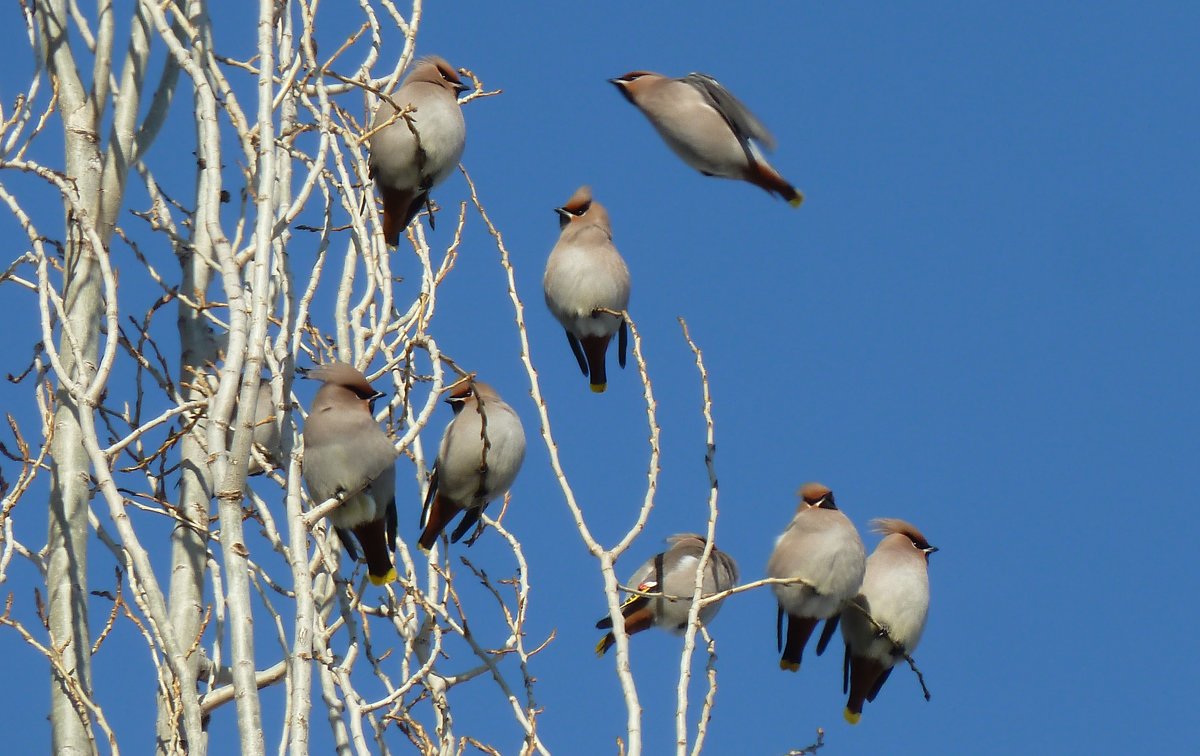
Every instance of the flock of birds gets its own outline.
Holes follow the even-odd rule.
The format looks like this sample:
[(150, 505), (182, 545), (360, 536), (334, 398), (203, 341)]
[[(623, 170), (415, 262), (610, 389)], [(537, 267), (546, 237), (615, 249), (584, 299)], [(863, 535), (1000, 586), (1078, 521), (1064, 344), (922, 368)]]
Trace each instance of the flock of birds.
[[(848, 696), (845, 718), (857, 724), (865, 701), (873, 701), (896, 663), (913, 652), (924, 629), (929, 602), (928, 556), (937, 550), (913, 524), (891, 518), (872, 521), (883, 538), (869, 558), (855, 525), (837, 508), (832, 491), (819, 483), (801, 486), (799, 507), (768, 559), (767, 577), (790, 581), (771, 584), (778, 602), (777, 638), (783, 670), (799, 671), (804, 649), (819, 622), (826, 621), (815, 651), (821, 655), (840, 624), (845, 647), (843, 687)], [(371, 583), (383, 586), (398, 577), (391, 557), (397, 529), (394, 445), (373, 418), (373, 403), (382, 396), (360, 371), (345, 363), (330, 363), (303, 372), (321, 383), (304, 426), (303, 478), (314, 503), (340, 499), (328, 517), (351, 559), (364, 558)], [(369, 169), (382, 198), (384, 238), (391, 246), (429, 201), (429, 191), (456, 168), (465, 145), (465, 126), (457, 96), (469, 88), (445, 60), (433, 56), (417, 62), (398, 90), (379, 104), (369, 136)], [(458, 514), (465, 513), (449, 538), (454, 544), (475, 527), (468, 545), (483, 531), (478, 521), (486, 506), (511, 488), (523, 462), (527, 442), (518, 414), (488, 385), (471, 376), (449, 387), (447, 400), (455, 413), (443, 434), (422, 509), (419, 545), (427, 553)], [(571, 348), (594, 393), (606, 390), (606, 353), (614, 334), (618, 336), (618, 362), (625, 366), (627, 331), (623, 316), (631, 293), (629, 269), (613, 244), (609, 216), (584, 185), (559, 209), (561, 234), (548, 259), (544, 279), (546, 305), (564, 328)], [(610, 80), (687, 164), (704, 174), (748, 181), (799, 206), (804, 197), (765, 161), (757, 145), (774, 146), (770, 134), (746, 107), (715, 80), (697, 72), (676, 80), (642, 70)], [(706, 540), (692, 533), (670, 536), (667, 550), (646, 561), (626, 583), (636, 590), (620, 609), (627, 635), (653, 627), (683, 633)], [(703, 577), (702, 595), (710, 596), (735, 587), (738, 567), (729, 555), (713, 547)], [(609, 631), (595, 647), (601, 656), (615, 643), (610, 616), (596, 624)], [(721, 605), (716, 601), (699, 612), (700, 622), (710, 621)], [(259, 414), (270, 413), (270, 400), (260, 402)]]

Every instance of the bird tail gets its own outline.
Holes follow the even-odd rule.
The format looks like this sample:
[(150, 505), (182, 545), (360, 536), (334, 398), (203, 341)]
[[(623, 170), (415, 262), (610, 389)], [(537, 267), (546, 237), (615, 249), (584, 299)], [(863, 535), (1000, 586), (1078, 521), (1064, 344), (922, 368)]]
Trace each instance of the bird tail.
[(400, 235), (419, 211), (424, 201), (424, 195), (420, 192), (416, 193), (392, 189), (381, 184), (377, 184), (383, 203), (382, 229), (386, 243), (391, 246), (398, 246)]
[(787, 621), (786, 642), (780, 663), (780, 668), (795, 672), (799, 670), (801, 664), (803, 651), (819, 620), (815, 618), (801, 617), (789, 615)]
[(361, 525), (354, 529), (354, 533), (358, 540), (368, 567), (368, 577), (373, 585), (384, 585), (397, 580), (397, 573), (392, 563), (390, 545), (387, 540), (385, 520), (381, 518)]
[[(632, 635), (647, 629), (653, 625), (654, 615), (650, 601), (647, 597), (635, 596), (621, 607), (624, 618), (624, 628), (627, 635)], [(612, 632), (608, 632), (596, 646), (595, 650), (598, 656), (603, 656), (615, 643), (615, 637)], [(597, 623), (598, 628), (611, 627), (611, 618), (604, 618)]]
[(397, 580), (398, 576), (394, 567), (389, 567), (384, 574), (378, 575), (368, 572), (368, 578), (373, 585), (380, 586), (386, 585)]
[(784, 199), (793, 207), (799, 208), (804, 200), (804, 195), (793, 186), (768, 164), (757, 161), (753, 163), (747, 180), (772, 194), (777, 195)]
[(613, 633), (609, 632), (597, 643), (594, 650), (598, 657), (603, 657), (607, 651), (615, 644), (615, 637)]
[(606, 369), (606, 353), (608, 344), (611, 339), (611, 335), (605, 336), (587, 336), (580, 339), (589, 367), (589, 378), (591, 390), (596, 393), (603, 393), (606, 389), (607, 384)]
[(861, 716), (864, 703), (869, 700), (873, 700), (891, 668), (885, 669), (879, 661), (868, 657), (852, 656), (848, 647), (847, 649), (848, 678), (849, 692), (844, 716), (849, 723), (856, 724)]
[(457, 513), (457, 509), (447, 504), (439, 495), (435, 495), (428, 508), (424, 529), (418, 543), (421, 549), (426, 552), (430, 551), (440, 535)]

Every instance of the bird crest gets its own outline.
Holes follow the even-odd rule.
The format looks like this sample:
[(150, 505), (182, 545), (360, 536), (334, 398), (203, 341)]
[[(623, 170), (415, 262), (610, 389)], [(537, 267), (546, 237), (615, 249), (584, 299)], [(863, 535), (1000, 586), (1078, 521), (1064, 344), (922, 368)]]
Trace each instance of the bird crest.
[(834, 508), (834, 498), (831, 490), (826, 486), (820, 483), (814, 482), (810, 482), (802, 485), (797, 493), (803, 501), (803, 506), (809, 507), (818, 506), (825, 506), (828, 508)]
[(874, 531), (883, 535), (900, 534), (910, 539), (916, 548), (927, 552), (932, 548), (923, 533), (915, 526), (903, 520), (892, 518), (878, 518), (871, 521), (871, 526)]

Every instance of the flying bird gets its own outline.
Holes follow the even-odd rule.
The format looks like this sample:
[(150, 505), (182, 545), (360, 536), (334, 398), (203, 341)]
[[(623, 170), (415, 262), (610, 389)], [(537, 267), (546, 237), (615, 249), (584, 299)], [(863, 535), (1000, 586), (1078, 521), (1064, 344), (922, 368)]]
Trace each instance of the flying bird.
[(345, 500), (328, 515), (349, 557), (358, 559), (357, 540), (368, 567), (368, 577), (373, 584), (382, 585), (395, 580), (397, 575), (392, 562), (392, 551), (396, 535), (397, 517), (394, 495), (396, 450), (372, 415), (372, 403), (383, 395), (372, 387), (362, 373), (348, 364), (336, 362), (305, 371), (306, 376), (321, 382), (303, 430), (304, 448), (302, 476), (315, 505), (337, 496)]
[(785, 199), (796, 208), (803, 202), (804, 196), (765, 160), (759, 146), (772, 150), (775, 144), (773, 137), (747, 107), (711, 76), (701, 73), (692, 73), (677, 79), (646, 71), (633, 71), (609, 81), (635, 106), (643, 113), (671, 149), (690, 166), (705, 175), (747, 181)]

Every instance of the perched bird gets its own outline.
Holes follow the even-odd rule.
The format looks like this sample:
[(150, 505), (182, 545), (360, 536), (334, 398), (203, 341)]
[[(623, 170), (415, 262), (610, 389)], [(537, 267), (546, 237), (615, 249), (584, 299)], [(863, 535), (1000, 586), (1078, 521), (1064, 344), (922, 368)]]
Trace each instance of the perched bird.
[(630, 275), (625, 262), (613, 244), (610, 219), (604, 207), (593, 200), (589, 186), (581, 186), (564, 206), (556, 209), (560, 217), (560, 236), (548, 259), (543, 282), (546, 302), (551, 312), (564, 327), (568, 341), (584, 375), (589, 376), (592, 392), (601, 393), (606, 389), (606, 351), (613, 334), (618, 333), (618, 361), (621, 367), (626, 365), (627, 325), (623, 318), (596, 310), (625, 311), (628, 306), (631, 284)]
[(370, 385), (363, 374), (348, 364), (336, 362), (305, 371), (307, 377), (324, 382), (315, 397), (304, 428), (304, 451), (302, 475), (315, 505), (335, 496), (344, 497), (344, 501), (328, 515), (347, 553), (354, 559), (359, 558), (354, 539), (361, 545), (371, 582), (377, 586), (389, 583), (398, 577), (391, 561), (397, 526), (397, 517), (394, 495), (396, 450), (372, 415), (372, 403), (383, 395)]
[[(412, 128), (402, 115), (368, 138), (370, 176), (375, 180), (383, 202), (383, 232), (387, 244), (397, 246), (400, 235), (427, 201), (430, 190), (449, 176), (461, 159), (465, 145), (465, 123), (456, 95), (468, 89), (455, 70), (443, 58), (432, 56), (417, 61), (400, 87), (390, 97), (402, 109), (411, 104)], [(387, 123), (398, 111), (385, 99), (376, 109), (372, 129)]]
[[(696, 571), (706, 543), (704, 536), (686, 533), (667, 537), (669, 548), (648, 560), (630, 578), (627, 584), (644, 593), (663, 594), (658, 597), (633, 595), (621, 607), (625, 632), (631, 635), (655, 626), (676, 634), (682, 634), (686, 629), (696, 578)], [(702, 596), (708, 596), (733, 588), (738, 580), (738, 569), (734, 559), (714, 546), (705, 570)], [(721, 601), (701, 608), (698, 621), (706, 625), (720, 610)], [(610, 630), (594, 648), (598, 656), (603, 656), (615, 643), (615, 635)], [(596, 629), (613, 628), (612, 618), (607, 616), (596, 622)], [(671, 599), (664, 596), (687, 597)]]
[(766, 161), (757, 145), (774, 150), (774, 139), (757, 118), (735, 97), (711, 76), (695, 72), (677, 80), (647, 71), (633, 71), (610, 81), (635, 106), (644, 114), (672, 150), (690, 166), (703, 174), (747, 181), (783, 198), (796, 208), (803, 202), (803, 196)]
[[(798, 672), (804, 649), (816, 625), (823, 619), (828, 620), (818, 647), (818, 653), (822, 652), (837, 625), (837, 618), (847, 602), (857, 594), (862, 584), (866, 561), (865, 549), (855, 526), (836, 506), (832, 492), (821, 483), (807, 483), (800, 488), (801, 502), (792, 521), (778, 540), (767, 564), (767, 575), (771, 578), (803, 578), (804, 583), (772, 585), (778, 603), (777, 624), (777, 643), (782, 651), (780, 668)], [(783, 630), (785, 613), (787, 618), (786, 647)]]
[(445, 429), (424, 502), (421, 520), (423, 531), (418, 543), (423, 550), (429, 551), (441, 533), (460, 510), (467, 511), (452, 534), (450, 542), (456, 542), (476, 524), (488, 503), (503, 494), (511, 487), (522, 465), (526, 448), (525, 436), (519, 417), (488, 384), (472, 379), (460, 384), (445, 401), (452, 406), (455, 416)]
[[(279, 465), (281, 454), (281, 441), (280, 428), (276, 421), (276, 410), (272, 396), (269, 378), (263, 377), (259, 382), (254, 420), (252, 443), (256, 450), (275, 468)], [(265, 470), (252, 452), (247, 469), (247, 476), (261, 475)], [(232, 444), (233, 428), (230, 428), (227, 434), (227, 445)]]
[[(277, 423), (276, 410), (272, 397), (269, 377), (263, 376), (260, 381), (257, 393), (256, 408), (253, 420), (252, 444), (260, 455), (266, 459), (273, 467), (278, 467), (281, 456), (281, 440), (280, 429)], [(247, 476), (255, 476), (263, 473), (264, 469), (252, 452), (247, 465)], [(232, 449), (237, 410), (235, 405), (226, 434), (226, 449)], [(218, 378), (210, 374), (204, 377), (211, 391), (214, 395), (218, 388)]]
[(850, 693), (844, 715), (850, 724), (858, 724), (865, 701), (873, 701), (896, 663), (915, 650), (924, 629), (930, 600), (928, 573), (928, 556), (937, 551), (915, 526), (897, 519), (875, 519), (872, 524), (884, 537), (867, 561), (866, 572), (860, 592), (843, 611), (841, 621), (845, 645), (843, 691)]

